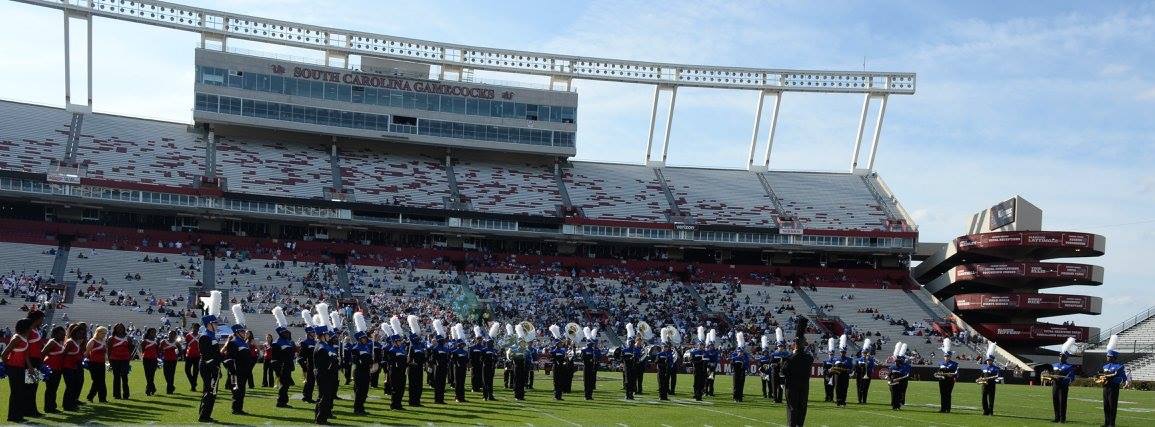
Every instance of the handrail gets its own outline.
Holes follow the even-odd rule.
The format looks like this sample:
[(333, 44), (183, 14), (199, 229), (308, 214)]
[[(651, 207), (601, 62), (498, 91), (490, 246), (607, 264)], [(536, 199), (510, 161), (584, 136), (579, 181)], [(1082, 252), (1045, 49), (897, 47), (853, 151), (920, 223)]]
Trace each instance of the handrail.
[(1155, 315), (1155, 306), (1151, 306), (1142, 312), (1107, 329), (1100, 332), (1099, 335), (1092, 340), (1088, 340), (1088, 348), (1095, 348), (1105, 343), (1113, 335), (1124, 331), (1150, 318)]

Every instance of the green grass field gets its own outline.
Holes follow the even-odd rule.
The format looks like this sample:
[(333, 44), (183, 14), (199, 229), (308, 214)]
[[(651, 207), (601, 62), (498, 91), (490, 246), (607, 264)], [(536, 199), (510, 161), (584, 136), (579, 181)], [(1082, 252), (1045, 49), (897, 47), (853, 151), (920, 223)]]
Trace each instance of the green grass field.
[[(381, 389), (371, 389), (367, 408), (371, 415), (356, 417), (351, 413), (352, 386), (342, 386), (338, 394), (347, 400), (336, 401), (334, 424), (343, 425), (366, 424), (411, 425), (631, 426), (737, 426), (784, 425), (785, 408), (760, 398), (760, 384), (752, 376), (746, 382), (746, 402), (737, 404), (730, 399), (730, 378), (718, 377), (716, 397), (695, 403), (690, 395), (691, 378), (686, 374), (679, 379), (678, 393), (670, 403), (656, 400), (656, 375), (647, 373), (646, 393), (629, 402), (623, 398), (619, 373), (602, 372), (594, 401), (585, 401), (580, 394), (568, 395), (563, 402), (553, 401), (550, 378), (538, 371), (536, 381), (537, 389), (528, 393), (526, 402), (513, 401), (511, 390), (497, 389), (497, 402), (482, 402), (475, 393), (467, 393), (468, 404), (433, 405), (431, 390), (424, 394), (426, 406), (398, 412), (389, 411)], [(889, 409), (889, 393), (882, 381), (873, 381), (869, 404), (838, 408), (822, 401), (822, 386), (817, 380), (812, 384), (808, 426), (1018, 426), (1051, 425), (1050, 388), (999, 385), (995, 418), (981, 416), (980, 391), (975, 383), (960, 383), (955, 389), (953, 414), (939, 414), (937, 384), (929, 382), (912, 382), (908, 395), (908, 406), (899, 412)], [(28, 421), (40, 424), (81, 424), (104, 425), (143, 424), (196, 424), (200, 393), (191, 393), (180, 369), (177, 374), (177, 394), (145, 397), (143, 371), (138, 364), (132, 371), (132, 400), (111, 400), (106, 404), (86, 404), (76, 413), (50, 415)], [(250, 425), (311, 424), (313, 406), (300, 401), (300, 385), (292, 389), (292, 409), (276, 408), (274, 388), (251, 389), (245, 404), (250, 416), (231, 416), (228, 394), (221, 392), (214, 416), (220, 423)], [(1143, 426), (1155, 425), (1155, 394), (1124, 389), (1121, 397), (1118, 425)], [(1101, 425), (1100, 389), (1075, 387), (1071, 389), (1068, 420), (1072, 425)], [(6, 410), (10, 390), (6, 383), (0, 392), (0, 410)], [(165, 388), (158, 372), (159, 389)], [(580, 380), (575, 380), (575, 391), (580, 387)]]

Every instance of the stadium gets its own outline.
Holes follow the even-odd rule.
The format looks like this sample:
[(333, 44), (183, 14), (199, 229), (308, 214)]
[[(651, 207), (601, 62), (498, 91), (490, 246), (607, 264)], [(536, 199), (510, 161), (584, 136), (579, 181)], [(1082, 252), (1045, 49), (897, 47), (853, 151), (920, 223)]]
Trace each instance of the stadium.
[[(1106, 286), (1103, 268), (1081, 259), (1106, 255), (1106, 237), (1089, 231), (1044, 229), (1043, 209), (1018, 196), (977, 207), (969, 226), (948, 243), (920, 241), (918, 223), (875, 169), (888, 102), (916, 96), (918, 76), (911, 72), (769, 69), (661, 63), (512, 50), (411, 39), (148, 0), (17, 0), (63, 13), (65, 80), (64, 107), (0, 98), (0, 317), (6, 344), (29, 340), (15, 329), (34, 313), (43, 314), (40, 334), (83, 321), (90, 327), (79, 342), (94, 342), (93, 329), (121, 324), (132, 345), (120, 392), (118, 367), (109, 362), (115, 398), (93, 403), (91, 372), (81, 372), (84, 405), (70, 408), (65, 377), (63, 411), (7, 421), (54, 424), (189, 424), (204, 420), (205, 389), (216, 388), (211, 420), (228, 424), (726, 425), (787, 424), (787, 405), (765, 390), (787, 380), (771, 352), (806, 354), (810, 425), (983, 425), (986, 394), (998, 389), (997, 423), (1037, 426), (1052, 421), (1051, 384), (1066, 376), (1056, 366), (1061, 357), (1078, 376), (1063, 404), (1073, 423), (1103, 424), (1105, 390), (1114, 386), (1119, 425), (1149, 424), (1155, 411), (1143, 391), (1155, 377), (1151, 309), (1110, 329), (1047, 321), (1058, 316), (1103, 314), (1104, 298), (1079, 294), (1082, 287)], [(102, 113), (93, 99), (93, 21), (112, 20), (196, 35), (190, 116), (184, 123)], [(748, 156), (740, 169), (668, 165), (678, 90), (741, 91), (755, 98)], [(862, 105), (848, 171), (815, 172), (771, 168), (783, 97), (861, 97)], [(652, 88), (645, 156), (635, 164), (578, 160), (583, 96), (578, 81), (604, 81)], [(248, 395), (239, 411), (232, 378), (245, 379), (235, 358), (214, 378), (186, 375), (190, 345), (219, 342), (193, 328), (213, 322), (228, 354), (251, 348)], [(300, 347), (284, 354), (276, 338), (320, 335), (323, 328), (335, 339), (332, 394)], [(25, 402), (50, 413), (44, 394), (59, 372), (37, 374), (30, 359), (27, 376), (45, 384), (0, 387), (0, 400), (9, 408)], [(854, 366), (850, 397), (874, 382), (868, 402), (845, 405), (849, 374), (822, 363), (840, 352), (878, 362)], [(401, 340), (400, 382), (410, 381), (403, 411), (387, 390), (395, 375), (385, 344)], [(463, 352), (473, 383), (449, 367), (456, 344), (495, 353), (492, 367)], [(157, 364), (162, 338), (144, 336), (150, 327), (176, 344), (173, 359)], [(954, 413), (939, 414), (944, 382), (954, 389)], [(159, 370), (176, 368), (175, 390), (148, 392), (166, 382)], [(1101, 365), (1125, 363), (1127, 377), (1103, 377)], [(316, 51), (312, 59), (281, 55), (276, 46)], [(331, 404), (331, 419), (313, 407), (313, 380), (318, 401)], [(359, 397), (362, 370), (373, 377), (367, 398)], [(233, 47), (237, 41), (265, 43), (269, 52)], [(476, 76), (484, 71), (522, 78), (498, 82)], [(494, 382), (495, 400), (475, 382), (483, 375)], [(281, 381), (290, 381), (287, 407), (277, 395)], [(87, 52), (87, 63), (74, 65), (70, 49)], [(68, 31), (87, 31), (87, 45), (74, 42)], [(902, 403), (892, 403), (890, 388), (902, 383)], [(941, 361), (946, 352), (959, 364), (949, 370)], [(416, 351), (429, 351), (428, 361), (414, 363)], [(9, 375), (26, 371), (7, 359)], [(85, 347), (85, 367), (98, 365)], [(695, 396), (700, 379), (709, 397)], [(251, 331), (249, 342), (230, 336)]]

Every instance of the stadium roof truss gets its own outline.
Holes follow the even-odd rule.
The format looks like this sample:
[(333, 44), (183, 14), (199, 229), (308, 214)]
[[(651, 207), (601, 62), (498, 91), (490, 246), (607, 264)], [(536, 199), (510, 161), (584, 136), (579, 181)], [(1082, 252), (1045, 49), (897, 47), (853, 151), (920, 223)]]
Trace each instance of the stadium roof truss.
[[(655, 85), (645, 161), (647, 165), (658, 167), (665, 165), (677, 91), (681, 87), (749, 90), (758, 92), (747, 166), (750, 170), (768, 169), (782, 96), (785, 92), (863, 94), (864, 98), (850, 169), (858, 169), (864, 131), (871, 102), (878, 101), (877, 115), (866, 169), (873, 170), (888, 96), (914, 94), (917, 86), (915, 73), (897, 72), (770, 69), (647, 62), (500, 49), (420, 40), (283, 21), (159, 1), (135, 0), (14, 0), (22, 3), (58, 9), (64, 11), (65, 95), (69, 109), (92, 110), (92, 18), (96, 16), (198, 33), (203, 42), (219, 43), (223, 50), (231, 38), (323, 51), (327, 59), (347, 60), (349, 55), (361, 55), (435, 65), (460, 77), (466, 70), (481, 70), (550, 77), (550, 87), (564, 86), (567, 90), (574, 79)], [(71, 104), (71, 90), (69, 21), (73, 18), (87, 22), (87, 63), (88, 93), (87, 106)], [(764, 160), (755, 165), (755, 153), (762, 125), (762, 112), (767, 97), (774, 98), (767, 131)], [(660, 157), (652, 152), (659, 109), (667, 108)], [(659, 102), (663, 93), (668, 93), (668, 107)]]

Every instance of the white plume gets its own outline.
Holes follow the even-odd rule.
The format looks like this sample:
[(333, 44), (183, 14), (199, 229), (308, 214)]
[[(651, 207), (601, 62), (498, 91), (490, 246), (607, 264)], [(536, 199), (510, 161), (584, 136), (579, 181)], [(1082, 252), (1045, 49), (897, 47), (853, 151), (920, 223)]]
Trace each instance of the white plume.
[[(989, 358), (993, 357), (995, 353), (997, 346), (996, 342), (991, 341), (993, 342), (989, 342), (988, 347), (986, 353), (986, 357)], [(1073, 344), (1073, 337), (1071, 340)]]
[(908, 346), (906, 343), (902, 343), (902, 346), (900, 351), (900, 355), (905, 357), (907, 353), (909, 347)]
[(895, 357), (899, 356), (900, 352), (902, 348), (902, 343), (900, 342), (896, 342), (895, 345), (894, 349), (891, 356)]
[(591, 329), (590, 336), (590, 340), (595, 342), (598, 340), (599, 328), (594, 327), (596, 328)]
[(521, 324), (517, 324), (515, 327), (515, 331), (516, 335), (519, 339), (525, 340), (526, 331), (525, 330)]
[(707, 334), (707, 339), (706, 337), (707, 344), (712, 344), (716, 342), (716, 338), (717, 338), (716, 332), (714, 329), (710, 329), (708, 333)]
[(330, 313), (330, 318), (331, 322), (330, 324), (334, 329), (339, 330), (344, 327), (343, 318), (339, 312), (334, 311)]
[(842, 350), (847, 350), (848, 348), (848, 339), (847, 335), (843, 334), (839, 337), (839, 349)]
[(443, 323), (441, 319), (434, 319), (433, 323), (433, 327), (435, 334), (442, 337), (446, 337), (446, 331)]
[(320, 316), (323, 319), (317, 324), (320, 326), (332, 327), (329, 309), (329, 304), (322, 302), (315, 305), (316, 314)]
[(706, 339), (707, 339), (706, 334), (706, 332), (704, 326), (698, 326), (697, 331), (697, 340), (700, 342), (705, 343)]
[(591, 329), (587, 326), (582, 328), (582, 335), (586, 341), (591, 340), (590, 333)]
[(780, 343), (784, 342), (784, 336), (783, 331), (781, 327), (777, 327), (775, 331), (775, 343)]
[(942, 350), (944, 355), (951, 351), (952, 345), (952, 343), (949, 337), (948, 338), (944, 338), (941, 350)]
[(275, 321), (278, 327), (288, 327), (288, 322), (283, 310), (280, 306), (272, 308), (272, 313), (275, 319)]
[(209, 291), (209, 297), (202, 297), (201, 300), (204, 304), (208, 314), (214, 316), (219, 317), (221, 313), (222, 303), (222, 293), (217, 290)]
[(318, 314), (313, 314), (313, 323), (315, 327), (328, 327), (328, 321), (325, 317)]
[(769, 336), (765, 334), (761, 336), (760, 347), (764, 350), (768, 350), (770, 346), (769, 343), (770, 339)]
[(635, 329), (633, 323), (627, 323), (626, 326), (627, 338), (631, 340), (635, 337)]
[(832, 337), (828, 339), (827, 346), (827, 352), (829, 353), (833, 353), (835, 349), (836, 343), (836, 339)]
[(422, 334), (422, 328), (420, 324), (420, 318), (415, 315), (407, 315), (407, 321), (411, 334), (420, 335)]
[(1117, 346), (1118, 336), (1117, 334), (1113, 334), (1110, 338), (1106, 347), (1107, 351), (1115, 351), (1117, 350)]
[[(515, 333), (513, 324), (506, 323), (504, 326), (506, 336), (515, 336)], [(501, 331), (493, 331), (491, 328), (491, 336), (496, 337), (497, 333)]]
[(304, 323), (308, 327), (312, 327), (316, 326), (313, 321), (313, 317), (311, 313), (307, 310), (302, 310), (300, 314)]
[(872, 342), (870, 338), (866, 338), (868, 339), (865, 339), (862, 346), (862, 350), (867, 352), (872, 351)]
[(353, 314), (353, 319), (354, 325), (356, 332), (366, 332), (368, 328), (365, 318), (363, 313), (358, 311)]
[(736, 342), (739, 349), (743, 349), (746, 347), (746, 343), (745, 336), (743, 332), (737, 332), (735, 335)]
[(549, 327), (549, 330), (554, 339), (560, 340), (562, 338), (561, 329), (557, 324), (554, 324)]
[(476, 325), (473, 327), (473, 331), (475, 338), (482, 338), (483, 336), (482, 330), (480, 326)]
[(501, 330), (502, 324), (499, 322), (493, 322), (489, 329), (488, 334), (489, 338), (496, 339), (499, 335)]
[(1075, 338), (1071, 337), (1068, 337), (1064, 344), (1062, 346), (1061, 353), (1070, 353), (1070, 351), (1075, 344), (1076, 342)]
[(393, 331), (393, 335), (404, 335), (404, 330), (402, 324), (399, 318), (395, 315), (390, 318), (389, 322), (391, 327)]
[(393, 335), (394, 335), (394, 333), (391, 326), (390, 326), (388, 322), (382, 322), (379, 327), (383, 334), (387, 337)]

